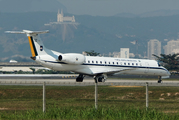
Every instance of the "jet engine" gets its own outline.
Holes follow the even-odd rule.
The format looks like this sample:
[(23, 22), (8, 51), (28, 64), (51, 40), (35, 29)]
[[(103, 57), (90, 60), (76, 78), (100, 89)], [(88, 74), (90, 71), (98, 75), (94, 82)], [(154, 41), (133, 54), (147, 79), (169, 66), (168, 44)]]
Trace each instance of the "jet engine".
[(79, 65), (84, 63), (85, 61), (85, 56), (81, 54), (75, 53), (69, 53), (65, 54), (62, 54), (58, 56), (58, 61), (70, 64), (75, 64)]

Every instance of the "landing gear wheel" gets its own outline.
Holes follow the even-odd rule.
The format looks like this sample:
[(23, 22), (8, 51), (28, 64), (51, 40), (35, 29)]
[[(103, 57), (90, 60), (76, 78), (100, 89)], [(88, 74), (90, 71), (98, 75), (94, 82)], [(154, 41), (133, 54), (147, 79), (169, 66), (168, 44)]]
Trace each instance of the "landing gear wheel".
[(162, 83), (161, 76), (158, 76), (158, 83)]
[(84, 75), (80, 74), (76, 79), (76, 82), (83, 82)]
[(158, 83), (162, 83), (162, 80), (158, 80)]
[(101, 77), (99, 77), (98, 80), (98, 82), (102, 82), (103, 78)]
[(105, 82), (106, 78), (102, 75), (96, 75), (98, 76), (94, 76), (95, 83), (96, 82)]
[(76, 80), (76, 82), (83, 82), (83, 78), (81, 78), (77, 77)]

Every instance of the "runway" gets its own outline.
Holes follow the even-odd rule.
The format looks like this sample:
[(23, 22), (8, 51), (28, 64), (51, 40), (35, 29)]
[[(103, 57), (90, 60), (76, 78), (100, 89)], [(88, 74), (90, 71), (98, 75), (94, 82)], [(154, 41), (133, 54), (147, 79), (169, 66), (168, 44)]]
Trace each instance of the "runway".
[(74, 78), (74, 79), (79, 75), (77, 74), (0, 74), (0, 79), (62, 79), (66, 78), (64, 79), (70, 78)]
[[(73, 74), (73, 75), (62, 74), (60, 75), (22, 75), (0, 75), (0, 85), (25, 85), (30, 86), (43, 85), (44, 81), (46, 84), (46, 85), (53, 86), (91, 86), (95, 85), (94, 79), (89, 77), (86, 78), (82, 81), (84, 82), (76, 82), (76, 77), (78, 76)], [(165, 80), (163, 80), (163, 83), (157, 83), (157, 80), (138, 80), (126, 79), (108, 78), (107, 81), (103, 82), (98, 82), (98, 85), (115, 86), (146, 86), (147, 83), (148, 85), (149, 86), (179, 86), (179, 81)]]

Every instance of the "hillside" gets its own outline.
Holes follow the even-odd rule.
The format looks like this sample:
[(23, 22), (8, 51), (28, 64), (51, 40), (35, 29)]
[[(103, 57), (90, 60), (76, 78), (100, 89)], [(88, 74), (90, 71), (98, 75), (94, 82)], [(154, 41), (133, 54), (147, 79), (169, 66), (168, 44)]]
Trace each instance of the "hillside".
[(151, 39), (155, 38), (161, 41), (163, 46), (167, 43), (163, 39), (177, 39), (179, 31), (179, 25), (178, 23), (179, 19), (179, 15), (160, 17), (151, 17), (141, 18), (137, 17), (133, 18), (111, 17), (89, 16), (85, 15), (75, 16), (76, 21), (81, 24), (77, 26), (69, 25), (59, 25), (51, 27), (52, 26), (44, 26), (45, 23), (56, 21), (56, 12), (28, 12), (26, 13), (1, 13), (0, 18), (0, 40), (1, 60), (6, 57), (10, 57), (14, 55), (22, 55), (29, 58), (31, 55), (29, 46), (27, 38), (25, 35), (15, 34), (5, 34), (4, 31), (9, 30), (21, 30), (25, 29), (32, 30), (50, 30), (50, 33), (41, 35), (43, 41), (47, 48), (62, 52), (76, 52), (80, 53), (83, 51), (87, 51), (94, 50), (101, 53), (107, 53), (115, 51), (120, 51), (121, 47), (126, 48), (124, 47), (130, 48), (130, 52), (136, 53), (136, 46), (130, 43), (133, 41), (138, 40), (139, 48), (139, 52), (142, 56), (147, 50), (147, 42)]

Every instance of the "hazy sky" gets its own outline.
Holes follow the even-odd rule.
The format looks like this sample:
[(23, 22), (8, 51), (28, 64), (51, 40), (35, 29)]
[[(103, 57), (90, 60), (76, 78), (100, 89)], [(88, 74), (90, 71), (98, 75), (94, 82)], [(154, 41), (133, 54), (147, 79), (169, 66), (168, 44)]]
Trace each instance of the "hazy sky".
[(164, 9), (171, 10), (179, 9), (179, 0), (57, 0), (59, 1), (65, 6), (67, 7), (67, 10), (69, 13), (81, 15), (83, 14), (87, 14), (97, 16), (95, 15), (106, 16), (110, 16), (114, 15), (118, 13), (131, 13), (138, 14), (146, 12)]

